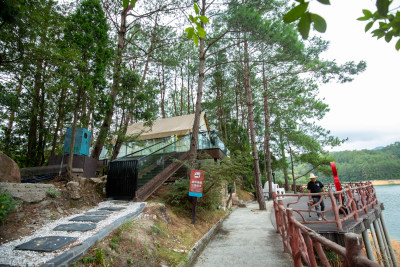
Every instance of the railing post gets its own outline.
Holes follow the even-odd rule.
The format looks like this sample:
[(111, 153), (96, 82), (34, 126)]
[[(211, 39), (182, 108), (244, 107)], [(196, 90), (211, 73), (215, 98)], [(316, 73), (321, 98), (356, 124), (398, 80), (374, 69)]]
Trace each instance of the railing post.
[(287, 208), (286, 210), (288, 217), (289, 230), (290, 238), (290, 244), (292, 253), (292, 257), (294, 262), (294, 266), (297, 267), (302, 267), (301, 255), (299, 247), (299, 242), (295, 226), (293, 222), (295, 219), (293, 214), (293, 210), (291, 208)]
[(307, 233), (305, 239), (307, 240), (305, 240), (307, 248), (308, 255), (310, 263), (310, 264), (312, 267), (316, 267), (318, 266), (316, 261), (314, 252), (313, 247), (313, 242), (309, 235)]
[[(281, 234), (282, 240), (284, 247), (284, 252), (290, 253), (289, 247), (291, 245), (289, 244), (290, 240), (290, 236), (288, 222), (288, 218), (285, 218), (285, 212), (279, 209), (279, 206), (283, 206), (284, 208), (284, 204), (282, 200), (278, 200), (277, 202), (278, 204), (279, 214), (280, 226), (280, 230), (279, 230)], [(276, 194), (275, 197), (277, 197)]]
[(345, 236), (346, 258), (346, 260), (347, 266), (356, 267), (361, 267), (368, 266), (372, 267), (376, 266), (380, 266), (380, 265), (374, 262), (370, 261), (366, 258), (364, 253), (362, 249), (363, 245), (360, 236), (354, 233), (346, 233)]
[(360, 218), (359, 217), (357, 212), (357, 208), (355, 204), (355, 200), (352, 193), (352, 189), (349, 187), (347, 187), (349, 191), (348, 192), (349, 198), (351, 199), (351, 203), (352, 209), (355, 211), (354, 218), (356, 221)]
[(332, 207), (334, 212), (335, 219), (338, 229), (338, 231), (343, 231), (343, 230), (340, 218), (338, 207), (335, 200), (333, 193), (331, 189), (328, 189), (328, 194), (331, 200)]

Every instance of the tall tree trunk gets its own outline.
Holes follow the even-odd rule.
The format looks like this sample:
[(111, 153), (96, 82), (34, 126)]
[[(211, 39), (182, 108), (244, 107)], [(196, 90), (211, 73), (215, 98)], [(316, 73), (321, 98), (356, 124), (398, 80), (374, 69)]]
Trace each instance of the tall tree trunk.
[(83, 92), (82, 97), (82, 106), (81, 117), (82, 127), (86, 129), (88, 129), (89, 123), (89, 117), (87, 109), (88, 103), (87, 105), (88, 100), (87, 93), (85, 92)]
[(239, 110), (238, 95), (238, 91), (237, 93), (238, 89), (236, 85), (235, 88), (235, 98), (236, 114), (236, 119), (239, 126)]
[(186, 114), (190, 114), (191, 113), (190, 110), (190, 83), (189, 66), (190, 62), (190, 58), (188, 55), (187, 66), (187, 106), (188, 104), (187, 108), (187, 112), (189, 112)]
[(109, 99), (110, 103), (109, 107), (107, 110), (97, 138), (92, 152), (91, 157), (98, 160), (100, 155), (110, 128), (114, 109), (115, 100), (119, 90), (119, 85), (121, 73), (122, 54), (123, 54), (125, 38), (126, 30), (126, 21), (127, 13), (133, 8), (130, 4), (121, 14), (121, 22), (120, 27), (118, 33), (118, 42), (117, 51), (114, 62), (113, 71), (113, 81)]
[(37, 155), (35, 159), (35, 166), (39, 166), (43, 164), (44, 163), (44, 159), (45, 135), (44, 118), (45, 110), (45, 94), (44, 80), (42, 83), (42, 88), (40, 104), (39, 129)]
[(279, 144), (281, 155), (281, 162), (283, 170), (285, 182), (285, 190), (287, 191), (291, 190), (289, 184), (288, 169), (288, 165), (286, 160), (285, 149), (283, 141), (283, 137), (281, 132), (279, 135)]
[(228, 139), (227, 134), (227, 126), (225, 110), (224, 105), (224, 93), (223, 86), (221, 83), (221, 104), (222, 114), (224, 126), (225, 138), (225, 143)]
[[(119, 152), (124, 140), (126, 133), (128, 127), (129, 121), (133, 119), (133, 115), (132, 112), (127, 111), (126, 120), (125, 120), (123, 125), (120, 129), (113, 151), (112, 158), (113, 159), (117, 158)], [(139, 87), (138, 91), (136, 93), (137, 96), (143, 89), (148, 69), (148, 67), (156, 38), (157, 20), (156, 20), (153, 28), (152, 37), (149, 49), (147, 53), (147, 57), (145, 65), (144, 70)], [(131, 106), (135, 106), (135, 104), (137, 100), (136, 96), (132, 101), (132, 102)]]
[(253, 102), (251, 88), (251, 80), (249, 59), (248, 50), (248, 44), (246, 39), (244, 42), (244, 50), (245, 56), (244, 61), (245, 72), (244, 70), (245, 76), (245, 85), (246, 99), (248, 110), (248, 119), (251, 139), (254, 169), (255, 186), (257, 198), (259, 205), (259, 210), (265, 210), (266, 206), (262, 188), (261, 179), (261, 175), (259, 165), (258, 153), (257, 149), (256, 136), (254, 121), (254, 117)]
[[(55, 131), (54, 132), (52, 144), (51, 156), (53, 156), (55, 155), (55, 151), (57, 144), (58, 137), (58, 133), (60, 130), (60, 129), (62, 118), (64, 111), (64, 103), (66, 91), (66, 87), (62, 86), (64, 87), (61, 90), (61, 94), (58, 103), (58, 114)], [(62, 127), (61, 130), (62, 132)]]
[(180, 116), (184, 115), (183, 114), (183, 100), (184, 86), (183, 69), (182, 65), (180, 66), (181, 80), (181, 85), (180, 102), (181, 102), (180, 109)]
[(264, 149), (266, 154), (267, 160), (267, 174), (268, 174), (267, 178), (269, 182), (269, 198), (273, 197), (272, 196), (272, 173), (271, 160), (270, 139), (271, 135), (270, 126), (270, 118), (268, 102), (268, 86), (267, 81), (265, 76), (265, 72), (264, 63), (263, 64), (263, 72), (264, 102), (264, 120), (265, 124), (264, 143)]
[(160, 85), (161, 105), (161, 110), (162, 118), (164, 119), (166, 117), (165, 114), (165, 95), (166, 91), (165, 80), (165, 72), (164, 65), (162, 62), (162, 71)]
[(70, 151), (68, 159), (67, 172), (68, 179), (71, 181), (73, 180), (72, 170), (73, 166), (74, 149), (75, 145), (75, 140), (77, 124), (79, 107), (80, 107), (81, 98), (81, 94), (82, 90), (80, 85), (78, 90), (75, 107), (74, 110), (74, 114), (73, 121), (71, 138), (70, 147)]
[[(10, 115), (8, 121), (7, 129), (5, 130), (4, 149), (4, 153), (8, 155), (9, 155), (9, 148), (11, 141), (11, 134), (15, 119), (15, 113), (18, 108), (18, 105), (12, 105), (11, 109), (10, 110)], [(23, 68), (21, 72), (21, 76), (18, 80), (18, 86), (16, 92), (16, 100), (18, 101), (22, 90), (22, 86), (25, 78), (24, 73), (25, 75), (25, 68)]]
[(173, 98), (173, 102), (174, 112), (174, 116), (177, 116), (177, 108), (176, 104), (177, 84), (177, 79), (176, 68), (175, 70), (175, 81), (174, 86), (175, 84), (173, 95), (172, 94)]
[(292, 150), (290, 144), (289, 147), (291, 162), (291, 167), (292, 173), (293, 185), (292, 183), (294, 193), (296, 194), (296, 181), (294, 171), (294, 166), (293, 155)]
[[(197, 156), (198, 142), (198, 136), (200, 124), (200, 118), (202, 110), (201, 109), (203, 89), (204, 76), (205, 60), (205, 40), (202, 38), (198, 38), (200, 39), (199, 44), (199, 70), (198, 81), (197, 96), (196, 103), (195, 116), (191, 141), (190, 147), (189, 158), (189, 162), (192, 169), (195, 169), (195, 165)], [(206, 0), (201, 1), (202, 4), (200, 14), (204, 16), (205, 12)], [(205, 27), (203, 22), (200, 23), (203, 28)]]
[(30, 114), (31, 116), (29, 125), (28, 142), (28, 149), (26, 163), (27, 166), (32, 166), (35, 161), (37, 149), (37, 124), (39, 108), (40, 98), (40, 91), (42, 80), (43, 62), (45, 61), (41, 60), (36, 64), (36, 71), (34, 77), (34, 85), (32, 99), (32, 105)]
[(216, 88), (217, 92), (216, 96), (217, 102), (218, 120), (218, 127), (220, 139), (222, 136), (222, 126), (221, 109), (221, 105), (219, 89), (219, 83), (217, 78), (216, 83)]

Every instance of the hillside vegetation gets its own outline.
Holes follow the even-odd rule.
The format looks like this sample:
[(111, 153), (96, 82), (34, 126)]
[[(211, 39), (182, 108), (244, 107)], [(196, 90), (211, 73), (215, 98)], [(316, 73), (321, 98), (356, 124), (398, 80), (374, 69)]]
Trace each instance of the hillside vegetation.
[[(334, 152), (329, 154), (334, 158), (340, 180), (344, 182), (372, 180), (387, 180), (400, 179), (400, 142), (396, 142), (381, 149), (371, 150), (349, 151)], [(326, 182), (332, 182), (333, 180), (332, 175), (328, 176), (318, 172), (314, 172), (319, 176), (321, 181)], [(305, 164), (300, 164), (295, 167), (295, 173), (303, 173), (310, 167)], [(303, 183), (307, 181), (307, 179), (303, 179)]]

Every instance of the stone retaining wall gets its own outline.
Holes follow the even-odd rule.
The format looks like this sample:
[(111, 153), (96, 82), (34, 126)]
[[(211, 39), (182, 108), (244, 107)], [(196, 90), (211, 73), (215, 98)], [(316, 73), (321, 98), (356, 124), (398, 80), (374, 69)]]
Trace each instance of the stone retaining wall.
[(54, 185), (50, 184), (23, 183), (0, 183), (0, 192), (8, 191), (12, 197), (21, 200), (25, 202), (39, 202), (43, 200), (46, 196), (48, 191), (52, 192), (57, 191), (56, 187)]

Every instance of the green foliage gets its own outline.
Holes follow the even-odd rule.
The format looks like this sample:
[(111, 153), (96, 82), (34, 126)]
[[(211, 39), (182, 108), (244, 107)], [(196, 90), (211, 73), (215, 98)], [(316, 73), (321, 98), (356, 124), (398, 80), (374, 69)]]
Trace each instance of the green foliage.
[(17, 203), (11, 196), (7, 191), (3, 191), (5, 192), (0, 192), (0, 222), (3, 223), (4, 223), (5, 219), (14, 211)]
[(179, 208), (180, 211), (187, 212), (190, 210), (190, 197), (188, 196), (189, 188), (189, 180), (187, 179), (182, 178), (175, 181), (173, 185), (169, 185), (169, 190), (167, 195), (166, 196), (166, 203), (167, 203), (174, 207)]
[[(364, 9), (362, 11), (365, 16), (357, 18), (360, 21), (369, 21), (365, 28), (365, 32), (369, 31), (372, 27), (374, 23), (378, 21), (379, 25), (377, 29), (371, 31), (373, 37), (377, 37), (379, 39), (385, 36), (385, 41), (389, 43), (393, 37), (399, 37), (395, 45), (396, 50), (400, 50), (400, 12), (390, 13), (390, 5), (394, 2), (389, 0), (376, 0), (376, 4), (377, 10), (374, 12)], [(283, 16), (283, 21), (286, 23), (290, 23), (299, 20), (298, 27), (298, 32), (302, 35), (303, 39), (307, 39), (309, 35), (310, 26), (313, 22), (314, 29), (323, 34), (326, 30), (326, 21), (321, 16), (312, 13), (308, 11), (308, 7), (309, 1), (300, 1)], [(317, 1), (323, 4), (330, 5), (329, 0), (319, 0)]]
[[(311, 24), (313, 24), (314, 29), (319, 32), (323, 33), (326, 31), (327, 25), (325, 19), (317, 14), (312, 13), (308, 11), (309, 2), (299, 1), (299, 4), (295, 6), (290, 10), (283, 16), (283, 21), (286, 23), (290, 23), (299, 20), (298, 25), (298, 30), (303, 38), (304, 39), (308, 39)], [(330, 5), (329, 0), (319, 0), (319, 2), (323, 4)]]
[[(329, 156), (336, 164), (340, 181), (345, 182), (352, 182), (374, 180), (383, 180), (400, 179), (400, 141), (378, 150), (343, 151), (330, 153)], [(333, 182), (332, 170), (328, 167), (322, 171), (317, 169), (314, 173), (317, 175), (322, 182)], [(295, 167), (295, 173), (299, 174), (311, 168), (310, 165), (304, 164), (297, 164)], [(307, 182), (307, 179), (303, 179), (302, 182)]]
[(50, 196), (52, 198), (57, 198), (60, 194), (61, 196), (61, 192), (58, 190), (52, 189), (48, 189), (48, 191), (46, 192), (48, 196)]
[(192, 25), (194, 24), (196, 26), (192, 26), (185, 29), (186, 34), (187, 32), (188, 39), (193, 39), (194, 42), (197, 47), (199, 43), (199, 38), (201, 38), (205, 39), (206, 37), (206, 33), (204, 29), (204, 25), (208, 23), (209, 23), (209, 18), (203, 15), (200, 15), (200, 10), (197, 4), (194, 1), (193, 5), (196, 16), (190, 15), (189, 16), (189, 20)]

